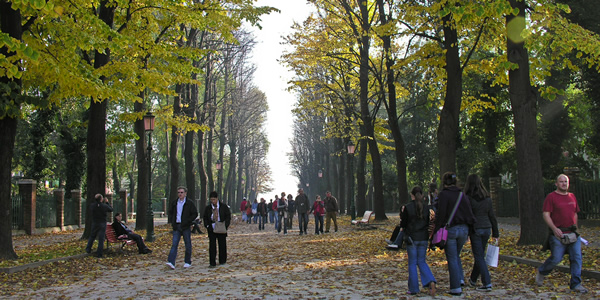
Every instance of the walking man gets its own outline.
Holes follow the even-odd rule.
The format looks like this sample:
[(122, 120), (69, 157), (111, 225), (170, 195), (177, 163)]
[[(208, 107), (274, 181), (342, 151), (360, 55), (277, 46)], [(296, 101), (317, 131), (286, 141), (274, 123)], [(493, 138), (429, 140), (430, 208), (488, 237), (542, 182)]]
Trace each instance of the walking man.
[(578, 219), (577, 214), (580, 210), (574, 194), (568, 192), (569, 184), (569, 179), (566, 175), (562, 174), (556, 178), (556, 190), (546, 196), (543, 206), (543, 218), (550, 231), (548, 235), (548, 244), (552, 255), (539, 267), (536, 276), (536, 284), (539, 286), (543, 285), (544, 277), (548, 275), (557, 264), (560, 263), (565, 253), (569, 255), (571, 277), (569, 286), (572, 291), (583, 293), (589, 292), (582, 284), (581, 273), (582, 263), (581, 239), (577, 231), (577, 225)]
[(187, 199), (187, 188), (182, 186), (177, 188), (178, 199), (172, 202), (168, 211), (168, 221), (172, 224), (173, 232), (172, 245), (166, 265), (175, 270), (175, 262), (177, 254), (178, 245), (182, 236), (183, 236), (185, 247), (184, 268), (188, 268), (191, 267), (192, 246), (191, 239), (191, 227), (198, 214), (197, 210), (192, 201)]
[(298, 215), (299, 227), (300, 231), (299, 235), (307, 234), (308, 216), (308, 212), (310, 208), (310, 204), (307, 196), (302, 188), (300, 188), (297, 195), (295, 200), (295, 204)]
[(218, 243), (218, 259), (220, 265), (224, 265), (227, 260), (227, 250), (226, 241), (227, 233), (215, 233), (216, 222), (223, 222), (226, 230), (229, 227), (231, 219), (231, 212), (228, 206), (222, 202), (218, 200), (218, 195), (216, 191), (214, 191), (209, 194), (210, 204), (204, 209), (203, 221), (207, 229), (209, 240), (209, 267), (212, 268), (216, 267), (217, 245)]
[(330, 225), (330, 220), (333, 219), (335, 232), (339, 231), (338, 230), (337, 219), (337, 213), (339, 209), (338, 204), (338, 202), (336, 198), (332, 196), (330, 191), (326, 191), (326, 197), (324, 200), (325, 207), (326, 211), (326, 229), (325, 233), (329, 233)]

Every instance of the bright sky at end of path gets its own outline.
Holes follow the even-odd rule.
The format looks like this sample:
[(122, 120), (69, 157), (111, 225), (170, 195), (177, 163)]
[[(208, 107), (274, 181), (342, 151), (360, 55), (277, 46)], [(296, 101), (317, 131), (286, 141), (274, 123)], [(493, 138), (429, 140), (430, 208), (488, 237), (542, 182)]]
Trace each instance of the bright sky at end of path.
[(291, 33), (291, 27), (294, 22), (302, 23), (310, 14), (310, 5), (304, 0), (259, 0), (254, 6), (268, 6), (275, 7), (282, 12), (262, 16), (260, 24), (263, 29), (253, 28), (253, 33), (256, 37), (257, 43), (252, 54), (252, 60), (257, 68), (254, 82), (260, 90), (265, 93), (268, 101), (269, 108), (266, 127), (268, 138), (271, 143), (267, 159), (271, 169), (273, 181), (271, 185), (274, 189), (271, 193), (258, 195), (268, 200), (272, 199), (274, 194), (284, 192), (296, 196), (298, 180), (291, 172), (291, 168), (287, 154), (291, 151), (290, 140), (293, 134), (292, 125), (292, 115), (291, 111), (296, 101), (296, 96), (285, 89), (289, 87), (287, 83), (294, 75), (278, 62), (285, 48), (282, 37)]

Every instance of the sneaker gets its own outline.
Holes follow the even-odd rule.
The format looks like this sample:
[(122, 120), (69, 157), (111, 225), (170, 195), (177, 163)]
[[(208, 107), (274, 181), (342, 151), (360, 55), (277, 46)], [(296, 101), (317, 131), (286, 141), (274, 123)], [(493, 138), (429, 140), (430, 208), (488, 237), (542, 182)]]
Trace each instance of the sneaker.
[(580, 284), (578, 286), (573, 289), (570, 289), (574, 292), (583, 293), (581, 294), (586, 293), (588, 292), (588, 289), (587, 289)]
[(469, 281), (470, 286), (475, 287), (477, 283), (475, 282), (477, 281), (472, 281), (470, 278)]
[(174, 270), (175, 268), (174, 264), (173, 264), (169, 262), (167, 262), (166, 265), (170, 267), (170, 268)]
[(387, 248), (392, 249), (398, 249), (398, 245), (394, 244), (389, 244), (385, 247)]
[(185, 263), (183, 267), (185, 268), (189, 268), (193, 265), (186, 263)]
[(492, 287), (490, 286), (481, 286), (476, 289), (479, 291), (489, 292), (492, 291)]
[(388, 244), (392, 244), (393, 242), (391, 240), (385, 239), (385, 242)]
[(545, 276), (539, 273), (539, 271), (537, 271), (536, 274), (535, 283), (536, 281), (537, 286), (542, 286), (544, 281)]
[(209, 265), (209, 268), (216, 268), (216, 265), (211, 265), (213, 264)]

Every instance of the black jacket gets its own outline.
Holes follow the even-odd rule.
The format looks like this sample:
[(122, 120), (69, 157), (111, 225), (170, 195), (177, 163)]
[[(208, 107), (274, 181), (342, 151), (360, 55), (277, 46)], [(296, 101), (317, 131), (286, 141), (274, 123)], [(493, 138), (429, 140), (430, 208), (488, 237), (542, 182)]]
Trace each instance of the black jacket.
[(483, 228), (492, 228), (492, 237), (498, 238), (499, 236), (498, 224), (495, 215), (492, 204), (492, 200), (488, 197), (484, 199), (480, 199), (477, 197), (471, 196), (469, 197), (472, 209), (476, 219), (476, 223), (474, 225), (474, 229)]
[[(181, 217), (181, 228), (191, 228), (193, 221), (197, 218), (198, 214), (197, 210), (193, 202), (186, 197), (186, 200), (183, 206)], [(170, 207), (168, 211), (168, 219), (172, 226), (175, 231), (177, 227), (176, 221), (177, 213), (177, 203), (179, 199), (175, 199), (177, 200), (171, 202)]]
[(90, 206), (92, 214), (92, 222), (98, 224), (107, 222), (107, 213), (113, 211), (112, 207), (109, 204), (102, 202), (99, 203), (95, 201), (94, 200)]
[(129, 233), (124, 227), (125, 226), (121, 224), (115, 221), (115, 222), (112, 223), (113, 230), (114, 230), (117, 237), (122, 236), (120, 235), (125, 235)]
[[(458, 199), (459, 194), (461, 191), (458, 187), (454, 186), (446, 187), (438, 194), (438, 207), (435, 220), (435, 233), (440, 228), (444, 227), (447, 222)], [(471, 226), (475, 223), (475, 220), (468, 196), (463, 192), (461, 201), (456, 211), (454, 218), (448, 227), (464, 224)]]
[[(208, 229), (209, 234), (213, 234), (213, 225), (214, 221), (212, 220), (213, 208), (210, 202), (205, 208), (203, 218), (203, 225)], [(219, 201), (219, 217), (221, 222), (225, 222), (226, 229), (230, 226), (231, 219), (231, 212), (228, 206), (222, 202)]]
[(428, 206), (424, 202), (422, 210), (423, 212), (423, 219), (418, 218), (417, 213), (417, 208), (416, 201), (413, 201), (404, 206), (406, 207), (402, 210), (400, 227), (404, 228), (404, 232), (410, 236), (412, 240), (417, 241), (423, 241), (428, 240), (429, 236), (428, 230), (429, 226), (429, 214), (430, 214)]

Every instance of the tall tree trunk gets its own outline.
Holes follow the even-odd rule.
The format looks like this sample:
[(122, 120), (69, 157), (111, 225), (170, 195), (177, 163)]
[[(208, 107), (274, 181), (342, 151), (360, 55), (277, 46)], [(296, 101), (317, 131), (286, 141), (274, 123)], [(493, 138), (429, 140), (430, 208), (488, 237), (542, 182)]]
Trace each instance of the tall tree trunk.
[(204, 138), (205, 134), (202, 130), (197, 133), (198, 139), (197, 155), (198, 167), (198, 172), (200, 179), (200, 193), (199, 197), (200, 203), (197, 208), (201, 212), (203, 212), (208, 199), (207, 198), (208, 192), (209, 194), (208, 187), (208, 178), (205, 166), (204, 157)]
[(456, 151), (458, 135), (459, 119), (462, 91), (462, 70), (460, 64), (457, 33), (452, 14), (449, 14), (443, 18), (444, 43), (444, 47), (446, 51), (446, 71), (447, 75), (446, 82), (446, 92), (444, 104), (441, 112), (439, 125), (437, 134), (440, 169), (440, 176), (446, 172), (456, 172)]
[(383, 195), (383, 173), (381, 163), (381, 157), (379, 152), (374, 130), (374, 124), (369, 107), (369, 61), (370, 37), (368, 33), (370, 30), (368, 6), (366, 2), (360, 2), (359, 5), (362, 19), (361, 24), (363, 33), (360, 40), (360, 67), (359, 71), (360, 85), (360, 110), (368, 142), (368, 147), (372, 162), (373, 168), (372, 172), (374, 184), (374, 212), (376, 220), (384, 220), (386, 219)]
[[(135, 142), (135, 146), (137, 166), (137, 193), (135, 199), (137, 201), (136, 212), (136, 229), (139, 230), (147, 229), (147, 220), (148, 218), (147, 213), (149, 194), (149, 180), (150, 168), (148, 162), (147, 145), (144, 121), (145, 120), (141, 119), (134, 122), (134, 131), (140, 137)], [(137, 101), (134, 105), (134, 111), (140, 113), (146, 112), (146, 105)], [(139, 96), (143, 99), (145, 98), (145, 93), (141, 92)]]
[[(12, 233), (12, 224), (11, 209), (12, 205), (11, 192), (11, 165), (14, 152), (14, 147), (17, 125), (17, 119), (6, 116), (0, 120), (0, 155), (0, 190), (0, 259), (12, 260), (19, 258), (13, 248)], [(7, 8), (5, 2), (0, 3), (2, 26), (2, 32), (6, 32), (4, 28), (4, 22), (8, 10), (12, 11), (14, 18), (14, 13), (20, 14), (10, 9), (10, 3)], [(8, 81), (6, 77), (1, 77), (0, 84), (6, 84)], [(7, 103), (6, 99), (2, 99), (2, 102)], [(20, 91), (13, 91), (16, 93), (20, 93)], [(3, 48), (0, 53), (4, 52)]]
[[(171, 132), (170, 155), (171, 176), (170, 183), (170, 192), (168, 201), (174, 201), (177, 197), (177, 188), (180, 184), (179, 181), (180, 171), (178, 158), (177, 156), (178, 152), (179, 134), (177, 133), (178, 129), (176, 126), (172, 126)], [(183, 88), (181, 84), (176, 84), (176, 92), (177, 96), (174, 98), (173, 109), (173, 115), (176, 116), (181, 113), (181, 98), (182, 88)]]
[[(537, 130), (536, 92), (530, 83), (528, 52), (524, 45), (524, 42), (507, 38), (507, 61), (517, 64), (518, 68), (509, 70), (509, 83), (510, 99), (514, 116), (515, 138), (517, 158), (519, 207), (520, 217), (521, 233), (518, 243), (520, 245), (528, 245), (542, 243), (546, 236), (547, 229), (542, 217), (542, 207), (544, 198), (543, 183), (541, 171), (541, 163)], [(516, 24), (519, 33), (525, 29), (525, 12), (527, 5), (525, 1), (515, 0), (510, 0), (511, 7), (519, 9), (518, 16), (510, 15), (506, 17), (507, 28)]]
[[(366, 196), (367, 192), (366, 173), (365, 171), (366, 167), (367, 150), (368, 148), (367, 143), (365, 139), (361, 139), (359, 142), (358, 153), (356, 168), (356, 194), (355, 198), (356, 208), (356, 216), (362, 216), (366, 208)], [(361, 136), (364, 136), (364, 126), (361, 126), (360, 130), (361, 132)]]
[[(87, 187), (86, 196), (87, 204), (94, 200), (94, 195), (98, 193), (105, 194), (106, 190), (106, 123), (107, 99), (99, 99), (91, 98), (90, 102), (87, 141)], [(104, 0), (100, 4), (98, 15), (99, 19), (112, 29), (115, 7), (110, 1)], [(94, 69), (99, 69), (109, 63), (110, 59), (110, 49), (105, 49), (104, 51), (94, 50)], [(82, 239), (87, 239), (91, 233), (92, 217), (86, 217), (86, 224)], [(91, 216), (90, 205), (86, 206), (87, 216)], [(101, 80), (106, 79), (101, 76)]]
[[(399, 118), (397, 114), (395, 76), (394, 67), (395, 63), (391, 56), (392, 50), (391, 35), (385, 35), (381, 37), (383, 43), (383, 47), (385, 55), (386, 71), (386, 82), (388, 93), (387, 105), (386, 105), (388, 116), (388, 122), (394, 139), (397, 177), (398, 194), (400, 203), (408, 203), (410, 199), (408, 194), (407, 177), (407, 170), (405, 144), (400, 127)], [(388, 25), (389, 21), (385, 12), (383, 0), (377, 0), (378, 8), (382, 26)]]

